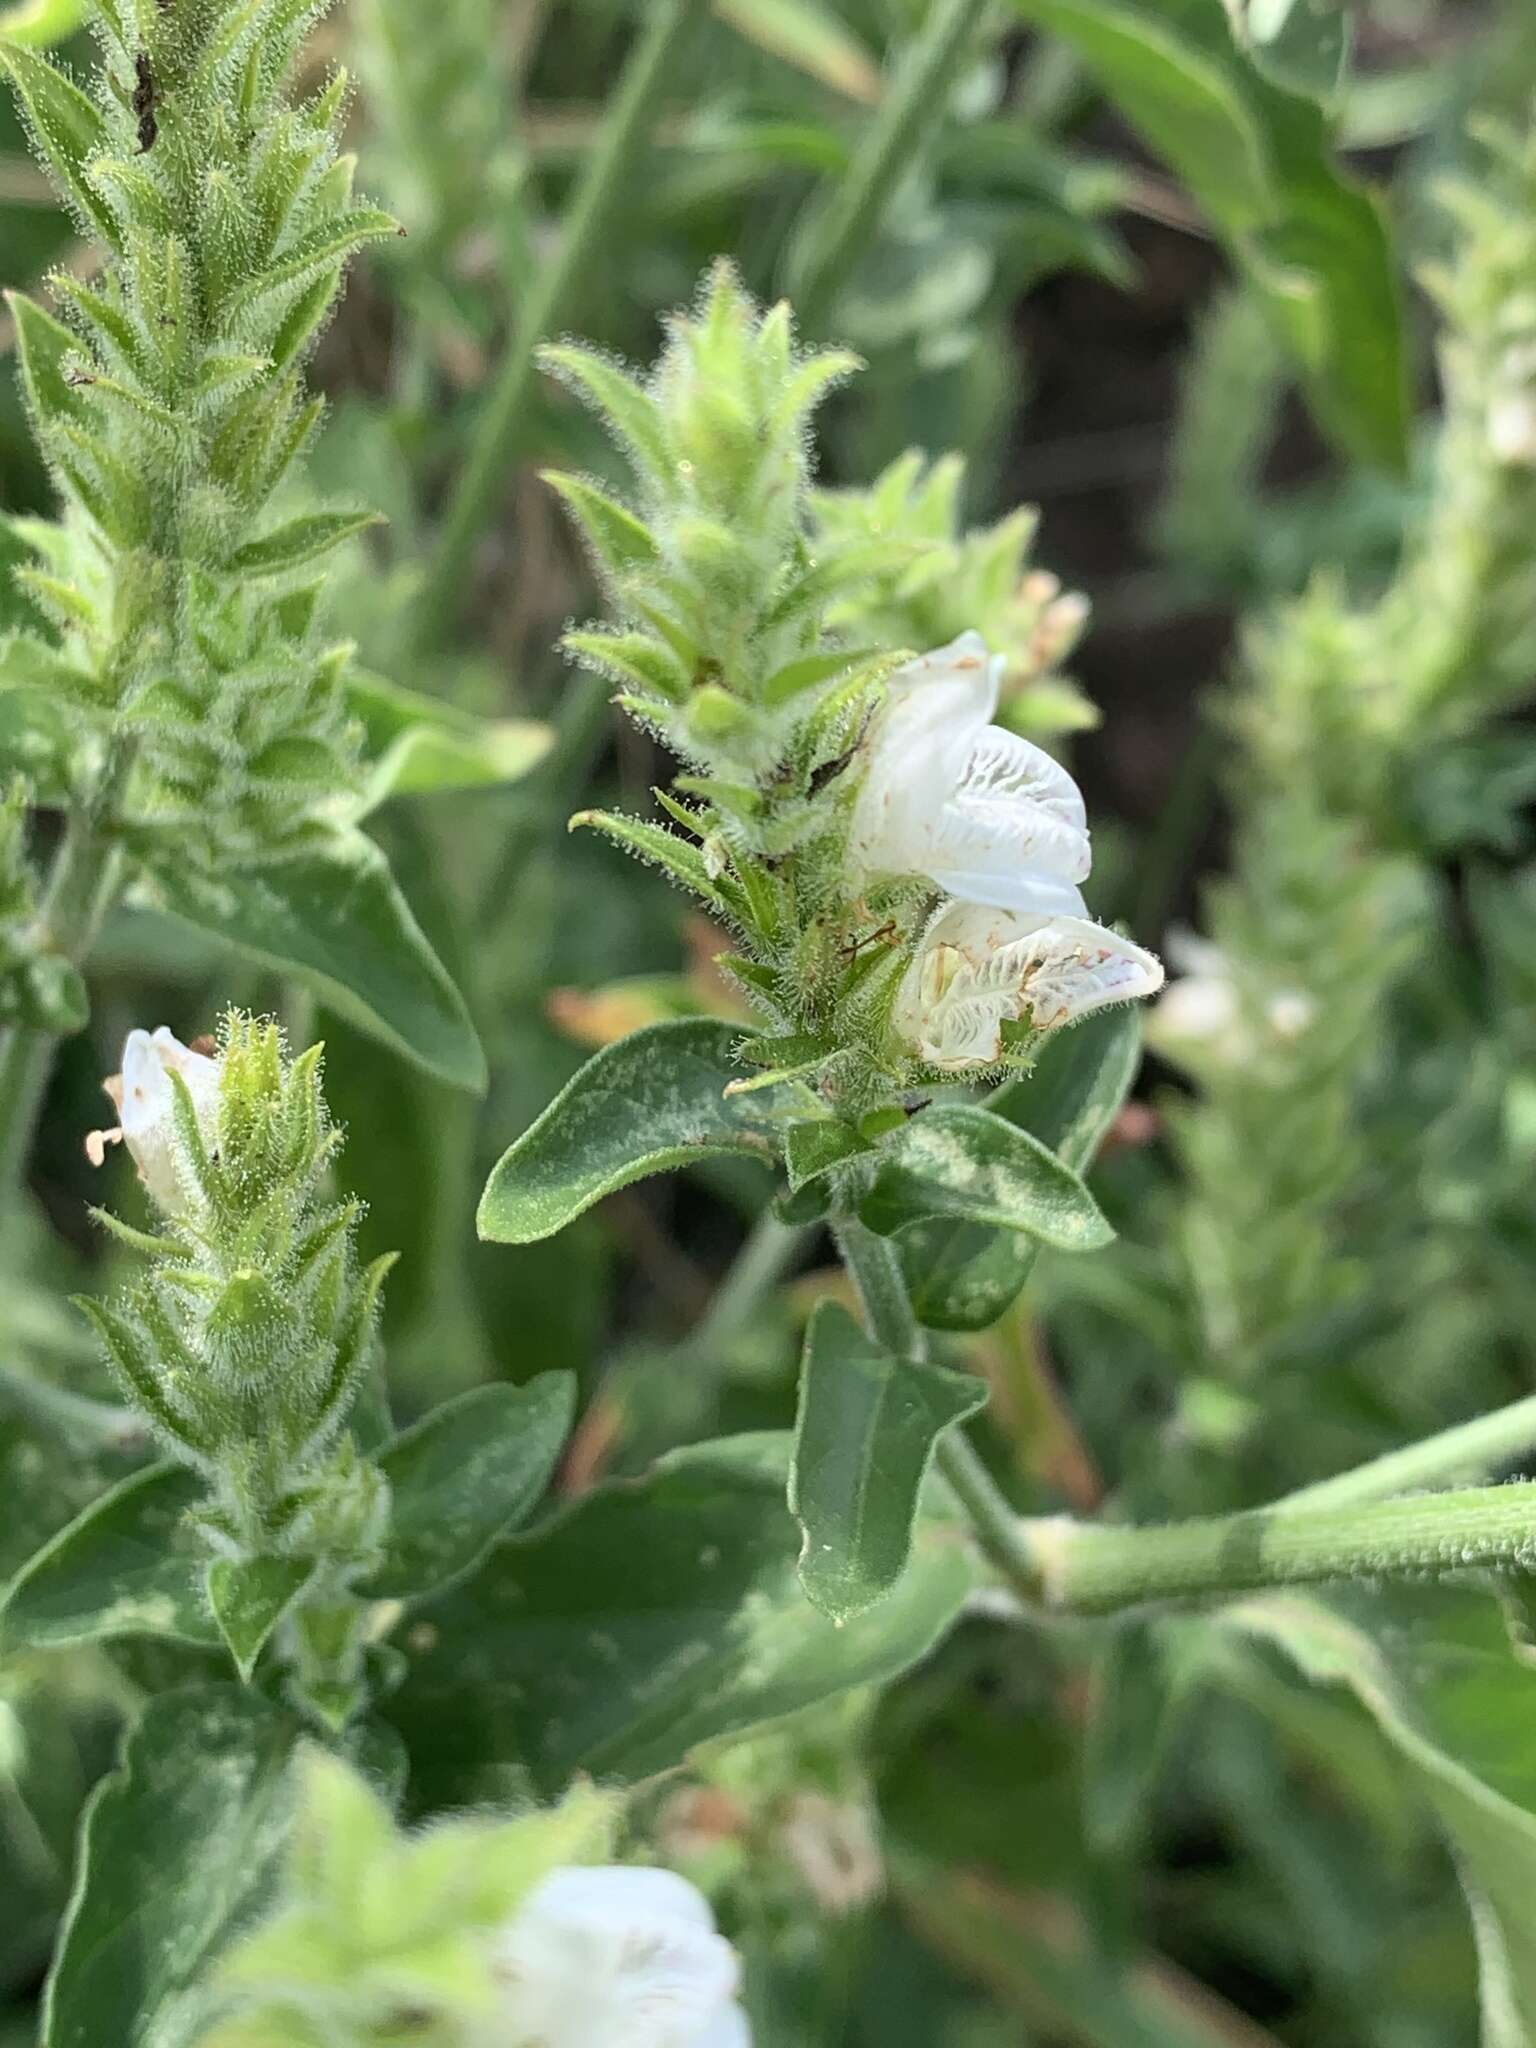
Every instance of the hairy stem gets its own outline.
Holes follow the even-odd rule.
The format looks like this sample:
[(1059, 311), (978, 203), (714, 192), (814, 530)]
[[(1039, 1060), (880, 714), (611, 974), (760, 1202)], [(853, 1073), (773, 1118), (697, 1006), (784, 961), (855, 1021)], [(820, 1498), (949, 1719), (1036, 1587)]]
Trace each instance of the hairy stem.
[(1441, 1574), (1478, 1566), (1528, 1570), (1536, 1560), (1536, 1484), (1523, 1483), (1301, 1512), (1260, 1511), (1152, 1527), (1089, 1526), (1063, 1518), (1024, 1522), (1019, 1531), (1048, 1608), (1076, 1614), (1105, 1614), (1151, 1602), (1243, 1593), (1274, 1587), (1395, 1574)]
[(685, 36), (706, 10), (707, 0), (652, 0), (645, 28), (630, 57), (565, 220), (558, 252), (542, 271), (502, 361), (473, 434), (469, 459), (449, 502), (416, 622), (422, 644), (445, 637), (461, 600), (475, 546), (495, 508), (522, 425), (539, 341), (565, 320), (576, 289), (590, 273), (615, 208), (635, 176), (658, 107)]
[(838, 182), (793, 259), (789, 282), (803, 328), (812, 334), (822, 326), (837, 292), (869, 242), (894, 187), (912, 164), (926, 134), (943, 118), (951, 85), (987, 7), (987, 0), (935, 0), (921, 33), (913, 40), (845, 175)]
[[(1024, 1526), (961, 1429), (955, 1426), (939, 1437), (935, 1461), (968, 1514), (981, 1550), (1007, 1583), (1026, 1601), (1037, 1602), (1041, 1594), (1040, 1568), (1024, 1536)], [(897, 1252), (889, 1240), (877, 1236), (853, 1218), (838, 1219), (833, 1231), (841, 1256), (857, 1289), (871, 1336), (897, 1354), (921, 1359), (927, 1355), (927, 1338), (913, 1312)]]
[(1289, 1494), (1275, 1505), (1276, 1514), (1340, 1507), (1430, 1487), (1451, 1479), (1466, 1479), (1536, 1447), (1536, 1395), (1530, 1395), (1492, 1412), (1450, 1428), (1333, 1477)]
[[(42, 921), (51, 947), (78, 965), (89, 949), (117, 884), (119, 863), (116, 850), (102, 840), (90, 815), (82, 811), (71, 813), (56, 855), (42, 909)], [(51, 1032), (12, 1025), (0, 1043), (0, 1210), (8, 1207), (23, 1179), (56, 1041)]]

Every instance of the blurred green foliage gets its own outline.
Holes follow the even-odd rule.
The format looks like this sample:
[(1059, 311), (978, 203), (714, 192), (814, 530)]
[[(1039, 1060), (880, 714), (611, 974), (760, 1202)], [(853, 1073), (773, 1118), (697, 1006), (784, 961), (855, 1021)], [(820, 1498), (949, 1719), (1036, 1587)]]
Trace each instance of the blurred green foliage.
[[(420, 1807), (557, 1789), (575, 1766), (627, 1778), (678, 1767), (634, 1811), (637, 1841), (705, 1882), (742, 1952), (761, 2048), (1515, 2048), (1536, 2036), (1530, 1925), (1536, 1774), (1528, 1643), (1483, 1584), (1069, 1624), (970, 1613), (933, 1651), (924, 1600), (949, 1553), (932, 1529), (899, 1613), (879, 1608), (838, 1650), (851, 1682), (895, 1681), (731, 1746), (732, 1717), (678, 1685), (642, 1727), (569, 1594), (602, 1524), (657, 1632), (625, 1643), (620, 1680), (643, 1691), (672, 1599), (719, 1625), (722, 1599), (702, 1564), (713, 1436), (790, 1426), (803, 1324), (836, 1283), (817, 1239), (774, 1236), (768, 1175), (738, 1157), (620, 1192), (549, 1244), (481, 1246), (472, 1207), (489, 1168), (597, 1045), (670, 1016), (733, 1015), (710, 931), (651, 872), (564, 824), (578, 807), (644, 808), (659, 757), (609, 717), (605, 686), (551, 651), (597, 598), (537, 468), (619, 481), (601, 434), (556, 383), (537, 381), (447, 641), (423, 653), (408, 631), (438, 513), (480, 427), (479, 399), (551, 250), (646, 0), (355, 0), (324, 20), (305, 63), (355, 70), (345, 143), (409, 233), (367, 255), (313, 365), (331, 410), (312, 464), (317, 490), (387, 513), (329, 560), (329, 618), (358, 646), (356, 695), (382, 755), (429, 699), (439, 744), (551, 725), (549, 751), (514, 789), (466, 768), (447, 793), (424, 775), (371, 820), (430, 960), (461, 990), (490, 1071), (484, 1103), (446, 1084), (464, 1040), (410, 1063), (326, 957), (296, 986), (292, 948), (221, 944), (220, 917), (171, 892), (114, 911), (91, 964), (93, 1021), (56, 1070), (32, 1162), (31, 1205), (0, 1237), (0, 1568), (6, 1576), (147, 1452), (69, 1400), (107, 1391), (64, 1295), (109, 1287), (120, 1254), (84, 1221), (101, 1188), (79, 1151), (126, 1028), (166, 1018), (189, 1037), (237, 1001), (320, 1037), (364, 1258), (402, 1252), (383, 1315), (391, 1400), (402, 1424), (463, 1389), (572, 1371), (582, 1396), (559, 1490), (661, 1468), (671, 1549), (653, 1556), (627, 1490), (576, 1507), (450, 1593), (422, 1626), (472, 1629), (531, 1599), (550, 1637), (500, 1632), (496, 1686), (546, 1688), (544, 1735), (453, 1721), (431, 1642), (390, 1710)], [(1525, 0), (1366, 0), (1344, 12), (1304, 0), (1020, 0), (982, 10), (809, 336), (859, 350), (869, 372), (831, 402), (822, 446), (827, 530), (882, 517), (950, 544), (942, 580), (879, 591), (879, 609), (948, 635), (959, 599), (1034, 631), (1061, 589), (1012, 585), (1025, 545), (1092, 598), (1109, 645), (1171, 625), (1174, 672), (1150, 706), (1109, 682), (1106, 730), (1071, 741), (1122, 855), (1095, 907), (1155, 946), (1179, 917), (1219, 944), (1216, 1035), (1164, 1038), (1100, 1156), (1093, 1186), (1121, 1241), (1089, 1259), (1043, 1256), (999, 1325), (943, 1343), (992, 1386), (980, 1447), (1019, 1509), (1161, 1519), (1252, 1506), (1536, 1387), (1535, 743), (1528, 717), (1536, 643), (1536, 173), (1524, 133), (1536, 34)], [(720, 0), (682, 48), (651, 143), (577, 288), (569, 327), (601, 350), (649, 361), (662, 317), (722, 252), (764, 300), (792, 276), (933, 12), (927, 0)], [(126, 1721), (170, 1680), (208, 1675), (195, 1645), (27, 1650), (0, 1646), (0, 2043), (34, 2043), (45, 1958), (72, 1886), (74, 1824)], [(760, 1472), (731, 1498), (733, 1652), (795, 1707), (794, 1655), (824, 1622), (798, 1606), (793, 1530)], [(31, 163), (10, 101), (0, 106), (0, 262), (18, 289), (91, 258)], [(1105, 420), (1164, 328), (1181, 372), (1153, 416), (1155, 490)], [(10, 516), (53, 510), (11, 376), (0, 377), (0, 501)], [(1111, 337), (1104, 390), (1062, 392), (1048, 342), (1080, 293)], [(1105, 667), (1089, 623), (1074, 684), (1037, 703), (1021, 659), (1019, 724), (1041, 732), (1086, 729)], [(0, 30), (88, 63), (74, 9), (27, 3)], [(1036, 456), (1113, 486), (1101, 534), (1090, 487), (1024, 519)], [(560, 1689), (595, 1656), (611, 1723), (572, 1733)], [(0, 759), (38, 777), (0, 692)], [(1209, 654), (1235, 616), (1247, 621), (1237, 660)]]

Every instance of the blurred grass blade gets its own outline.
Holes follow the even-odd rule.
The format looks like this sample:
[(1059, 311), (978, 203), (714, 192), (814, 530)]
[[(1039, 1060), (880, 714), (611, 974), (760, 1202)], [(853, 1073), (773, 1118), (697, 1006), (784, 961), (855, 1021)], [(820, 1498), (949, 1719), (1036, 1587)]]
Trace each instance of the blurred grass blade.
[(715, 0), (715, 14), (752, 42), (848, 98), (871, 105), (881, 96), (882, 77), (879, 65), (843, 22), (818, 0)]

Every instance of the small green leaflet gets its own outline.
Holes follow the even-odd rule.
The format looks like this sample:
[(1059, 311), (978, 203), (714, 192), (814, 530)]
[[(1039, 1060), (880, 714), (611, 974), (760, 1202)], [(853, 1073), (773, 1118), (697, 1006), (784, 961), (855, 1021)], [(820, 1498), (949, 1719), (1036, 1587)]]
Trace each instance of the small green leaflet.
[(924, 1361), (894, 1356), (869, 1339), (854, 1319), (836, 1303), (819, 1303), (807, 1332), (788, 1499), (804, 1535), (798, 1575), (810, 1602), (840, 1624), (885, 1598), (906, 1569), (924, 1480), (940, 1435), (986, 1404), (987, 1388), (981, 1379)]

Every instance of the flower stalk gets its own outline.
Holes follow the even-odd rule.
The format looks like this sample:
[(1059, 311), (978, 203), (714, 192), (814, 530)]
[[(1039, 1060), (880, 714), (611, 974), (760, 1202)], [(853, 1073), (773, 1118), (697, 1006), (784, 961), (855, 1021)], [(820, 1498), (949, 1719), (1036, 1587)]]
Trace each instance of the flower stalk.
[(1021, 1525), (1022, 1540), (1035, 1572), (1041, 1603), (1050, 1611), (1082, 1615), (1109, 1614), (1152, 1602), (1244, 1594), (1265, 1589), (1394, 1575), (1437, 1576), (1476, 1568), (1525, 1572), (1536, 1562), (1536, 1483), (1520, 1483), (1330, 1508), (1271, 1510), (1136, 1528), (1078, 1524), (1066, 1518), (1028, 1521)]

